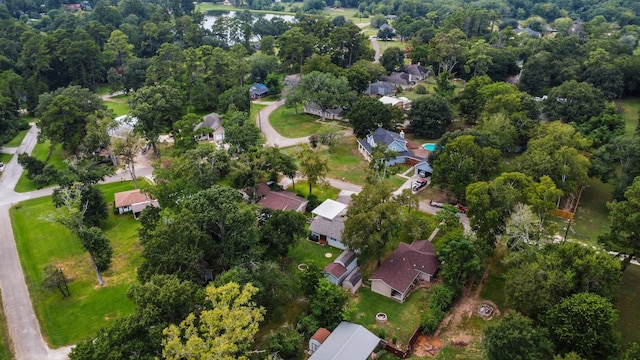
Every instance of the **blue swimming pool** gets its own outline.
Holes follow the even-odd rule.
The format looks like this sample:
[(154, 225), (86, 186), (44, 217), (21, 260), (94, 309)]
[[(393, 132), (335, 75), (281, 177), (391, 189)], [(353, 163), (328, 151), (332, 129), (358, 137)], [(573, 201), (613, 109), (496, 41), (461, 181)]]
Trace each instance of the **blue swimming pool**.
[(436, 147), (436, 144), (432, 143), (425, 143), (427, 144), (423, 144), (422, 146), (425, 150), (434, 151)]

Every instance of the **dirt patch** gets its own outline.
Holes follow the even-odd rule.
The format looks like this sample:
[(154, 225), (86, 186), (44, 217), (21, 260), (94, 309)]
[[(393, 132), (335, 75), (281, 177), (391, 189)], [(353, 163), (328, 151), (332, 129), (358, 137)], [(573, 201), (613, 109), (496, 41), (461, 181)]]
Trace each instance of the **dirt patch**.
[(443, 345), (443, 343), (438, 337), (424, 335), (420, 335), (417, 339), (413, 347), (413, 354), (420, 357), (429, 356), (436, 356)]

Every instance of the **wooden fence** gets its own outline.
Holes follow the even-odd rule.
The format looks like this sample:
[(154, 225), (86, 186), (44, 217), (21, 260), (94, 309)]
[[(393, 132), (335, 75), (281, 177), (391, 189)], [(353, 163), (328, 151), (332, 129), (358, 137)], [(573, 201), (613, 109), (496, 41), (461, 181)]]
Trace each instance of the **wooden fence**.
[(393, 346), (388, 343), (385, 345), (384, 350), (392, 354), (401, 359), (405, 359), (411, 355), (413, 346), (417, 340), (419, 336), (423, 333), (423, 329), (419, 326), (414, 332), (412, 336), (409, 341), (406, 351), (403, 351)]

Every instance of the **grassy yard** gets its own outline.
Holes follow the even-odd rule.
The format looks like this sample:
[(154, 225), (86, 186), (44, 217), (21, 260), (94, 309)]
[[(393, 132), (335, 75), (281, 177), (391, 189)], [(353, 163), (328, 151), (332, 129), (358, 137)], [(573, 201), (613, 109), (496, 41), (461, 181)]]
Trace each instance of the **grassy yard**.
[[(306, 239), (300, 239), (295, 247), (291, 248), (288, 253), (287, 257), (289, 264), (289, 272), (294, 273), (300, 271), (297, 267), (300, 264), (304, 264), (315, 267), (321, 271), (326, 265), (334, 261), (335, 259), (342, 251), (336, 248), (330, 246), (322, 245)], [(326, 254), (331, 254), (331, 256), (326, 256)]]
[(271, 113), (268, 120), (277, 132), (286, 137), (295, 138), (309, 136), (317, 133), (323, 124), (317, 121), (318, 117), (311, 115), (302, 113), (302, 108), (299, 106), (297, 115), (293, 107), (282, 106)]
[[(114, 249), (114, 254), (111, 266), (103, 275), (106, 284), (102, 287), (97, 286), (95, 274), (88, 256), (74, 236), (62, 226), (45, 221), (40, 218), (54, 209), (50, 196), (23, 202), (11, 209), (10, 213), (17, 245), (25, 277), (42, 330), (50, 345), (54, 347), (76, 343), (111, 323), (116, 319), (134, 311), (134, 304), (127, 299), (125, 294), (130, 285), (136, 281), (136, 270), (141, 261), (137, 230), (140, 224), (129, 215), (117, 216), (111, 212), (103, 228)], [(59, 292), (44, 291), (41, 286), (43, 275), (42, 270), (48, 263), (64, 269), (65, 275), (71, 279), (69, 286), (71, 293), (70, 298), (63, 298)], [(101, 186), (107, 203), (112, 205), (115, 192), (133, 189), (133, 182), (122, 182)]]
[[(27, 192), (32, 191), (37, 189), (37, 187), (31, 180), (27, 178), (25, 170), (23, 172), (14, 190), (17, 192)], [(65, 159), (61, 145), (59, 145), (54, 151), (50, 159), (49, 158), (49, 163), (53, 163), (57, 169), (63, 169), (66, 165), (64, 161)], [(34, 149), (31, 155), (35, 157), (40, 160), (44, 161), (48, 153), (50, 147), (50, 143), (48, 141), (44, 143), (39, 143), (35, 145)]]
[(640, 342), (640, 332), (638, 326), (638, 322), (640, 318), (640, 266), (629, 265), (622, 277), (622, 283), (620, 287), (620, 293), (617, 300), (617, 307), (620, 311), (619, 316), (619, 328), (622, 334), (621, 341), (623, 349), (633, 342)]
[(118, 116), (127, 115), (129, 112), (128, 95), (117, 95), (119, 96), (112, 97), (104, 101), (104, 103), (107, 107), (113, 111), (116, 117)]
[[(603, 233), (607, 232), (609, 228), (608, 211), (606, 207), (606, 202), (612, 201), (612, 185), (603, 183), (598, 179), (592, 178), (588, 186), (583, 192), (580, 203), (573, 222), (571, 226), (572, 231), (569, 232), (568, 238), (571, 238), (594, 245), (597, 244), (597, 237)], [(564, 229), (566, 225), (563, 223), (559, 230), (564, 234)]]
[(6, 144), (5, 143), (4, 147), (19, 147), (22, 143), (22, 142), (28, 131), (28, 128), (27, 130), (23, 130), (19, 131), (17, 135), (10, 141)]
[[(329, 185), (317, 185), (312, 188), (312, 193), (321, 201), (328, 199), (333, 199), (335, 200), (338, 196), (340, 190)], [(290, 186), (287, 190), (301, 194), (305, 197), (307, 197), (309, 193), (309, 186), (307, 181), (299, 181), (295, 183), (295, 190)], [(308, 209), (309, 211), (313, 209)]]
[(14, 358), (11, 349), (11, 345), (9, 340), (8, 331), (6, 320), (4, 316), (2, 302), (0, 296), (0, 360), (9, 360)]
[(13, 155), (14, 154), (0, 153), (0, 162), (7, 163), (12, 159)]
[[(417, 289), (412, 293), (403, 304), (396, 301), (375, 293), (368, 289), (363, 287), (358, 291), (355, 299), (353, 300), (358, 310), (356, 318), (354, 322), (364, 326), (378, 336), (383, 329), (386, 334), (386, 339), (390, 341), (394, 336), (397, 337), (399, 346), (406, 346), (411, 336), (420, 323), (423, 308), (426, 304), (429, 296), (429, 291), (424, 289)], [(375, 315), (380, 312), (386, 313), (388, 319), (385, 324), (378, 324), (375, 319)]]
[(340, 179), (351, 182), (355, 184), (365, 184), (366, 174), (368, 168), (368, 164), (357, 150), (357, 143), (354, 136), (341, 138), (331, 151), (329, 162), (329, 177)]
[(619, 100), (615, 103), (617, 103), (618, 107), (622, 109), (626, 124), (626, 133), (630, 134), (636, 131), (638, 124), (638, 119), (640, 115), (640, 98), (627, 98), (625, 99)]

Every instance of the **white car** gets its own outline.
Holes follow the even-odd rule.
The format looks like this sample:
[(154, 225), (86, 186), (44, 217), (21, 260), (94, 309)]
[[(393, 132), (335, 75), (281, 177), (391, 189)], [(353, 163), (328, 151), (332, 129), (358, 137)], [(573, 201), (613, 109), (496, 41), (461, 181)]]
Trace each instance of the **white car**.
[(2, 162), (0, 162), (0, 172), (4, 172), (3, 171), (5, 167), (4, 163)]

